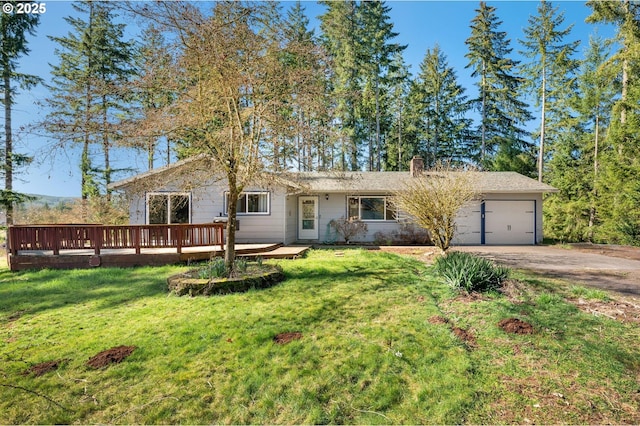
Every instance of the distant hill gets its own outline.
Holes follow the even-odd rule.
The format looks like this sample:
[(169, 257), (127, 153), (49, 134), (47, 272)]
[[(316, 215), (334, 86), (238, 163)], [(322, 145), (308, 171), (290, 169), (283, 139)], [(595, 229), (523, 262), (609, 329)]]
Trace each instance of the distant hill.
[(28, 202), (23, 205), (24, 208), (35, 207), (44, 207), (46, 204), (50, 207), (54, 207), (61, 204), (70, 204), (80, 199), (80, 197), (64, 197), (52, 196), (36, 194), (27, 194), (36, 199)]

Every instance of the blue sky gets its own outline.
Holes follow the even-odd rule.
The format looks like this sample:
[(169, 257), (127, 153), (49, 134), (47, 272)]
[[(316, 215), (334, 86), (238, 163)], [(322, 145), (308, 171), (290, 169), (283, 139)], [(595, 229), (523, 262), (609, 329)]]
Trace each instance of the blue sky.
[[(426, 51), (437, 43), (448, 58), (449, 64), (455, 68), (460, 82), (467, 90), (467, 95), (472, 95), (475, 89), (467, 66), (465, 41), (469, 36), (469, 26), (479, 5), (478, 1), (388, 1), (393, 28), (399, 35), (396, 39), (397, 43), (409, 45), (404, 53), (405, 62), (411, 66), (411, 73), (416, 73)], [(21, 93), (14, 108), (14, 129), (17, 151), (35, 156), (34, 164), (23, 170), (15, 179), (14, 188), (20, 192), (59, 196), (80, 196), (79, 155), (76, 148), (53, 154), (50, 148), (54, 142), (33, 131), (26, 131), (21, 128), (43, 120), (46, 112), (37, 102), (47, 97), (47, 91), (42, 85), (26, 93)], [(53, 53), (57, 45), (48, 39), (48, 35), (61, 36), (67, 34), (70, 30), (63, 18), (75, 13), (69, 1), (46, 1), (46, 11), (37, 30), (37, 36), (30, 39), (31, 54), (20, 61), (22, 72), (38, 75), (48, 81), (50, 73), (49, 63), (58, 63)], [(529, 16), (537, 13), (538, 1), (489, 1), (488, 4), (497, 7), (496, 13), (503, 23), (500, 29), (506, 32), (511, 41), (514, 59), (519, 59), (517, 53), (520, 48), (518, 40), (523, 37), (522, 29), (527, 26)], [(575, 25), (569, 40), (581, 40), (580, 52), (588, 45), (589, 36), (596, 31), (596, 26), (584, 22), (591, 10), (582, 1), (556, 1), (551, 3), (565, 13), (565, 25)], [(146, 155), (133, 156), (129, 153), (125, 155), (116, 155), (114, 167), (131, 167), (144, 172), (146, 165)], [(313, 26), (317, 24), (316, 17), (323, 12), (324, 7), (313, 2), (303, 2)], [(612, 36), (612, 27), (599, 27), (596, 32), (603, 37)], [(134, 35), (136, 31), (134, 26), (130, 31)], [(284, 9), (288, 7), (290, 3), (284, 3)]]

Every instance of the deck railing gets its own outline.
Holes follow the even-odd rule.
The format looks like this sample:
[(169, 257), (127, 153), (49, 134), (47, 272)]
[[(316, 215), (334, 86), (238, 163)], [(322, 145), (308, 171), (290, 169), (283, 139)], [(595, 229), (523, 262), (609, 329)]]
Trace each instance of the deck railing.
[(175, 248), (179, 254), (183, 247), (218, 246), (224, 251), (224, 223), (209, 223), (205, 224), (138, 225), (14, 225), (9, 227), (7, 251), (15, 256), (19, 251), (40, 250), (52, 250), (54, 255), (58, 255), (61, 250), (81, 250), (92, 249), (97, 256), (104, 249), (135, 249), (136, 254), (140, 254), (142, 248)]

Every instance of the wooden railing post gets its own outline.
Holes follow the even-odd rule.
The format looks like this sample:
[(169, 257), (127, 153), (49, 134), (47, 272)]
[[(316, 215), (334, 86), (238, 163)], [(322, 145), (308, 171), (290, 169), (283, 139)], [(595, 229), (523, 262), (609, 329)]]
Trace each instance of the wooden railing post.
[(134, 233), (133, 238), (134, 236), (134, 241), (135, 253), (140, 255), (141, 251), (141, 246), (140, 248), (141, 242), (141, 227), (136, 225), (133, 229)]
[[(60, 242), (58, 228), (54, 227), (49, 229), (49, 234), (52, 234), (53, 254), (55, 255), (59, 255), (60, 246)], [(44, 232), (45, 235), (48, 232)]]
[(180, 254), (182, 253), (183, 233), (182, 225), (177, 225), (176, 228), (176, 237), (177, 253)]
[(95, 226), (94, 228), (93, 226), (94, 236), (94, 241), (95, 247), (94, 251), (95, 255), (100, 255), (101, 251), (103, 232), (103, 227), (101, 226)]

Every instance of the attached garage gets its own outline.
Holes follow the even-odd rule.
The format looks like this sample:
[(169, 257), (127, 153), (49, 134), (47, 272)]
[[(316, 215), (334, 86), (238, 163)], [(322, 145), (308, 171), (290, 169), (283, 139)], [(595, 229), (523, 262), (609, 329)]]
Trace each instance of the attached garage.
[(491, 245), (527, 245), (536, 243), (535, 211), (536, 203), (534, 200), (485, 200), (484, 205), (484, 244)]
[(466, 207), (461, 210), (456, 220), (457, 228), (453, 243), (459, 245), (532, 245), (541, 242), (541, 231), (539, 231), (538, 222), (541, 228), (541, 212), (537, 210), (539, 200), (533, 199), (486, 199)]

